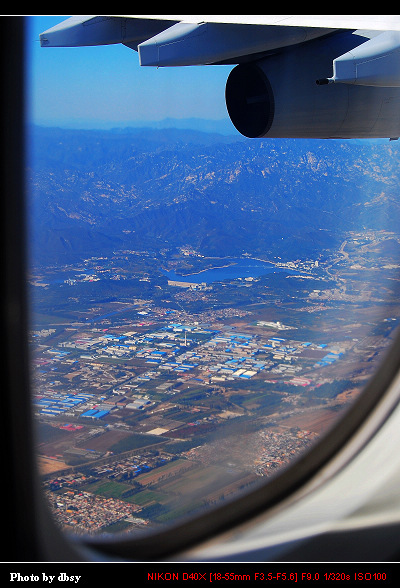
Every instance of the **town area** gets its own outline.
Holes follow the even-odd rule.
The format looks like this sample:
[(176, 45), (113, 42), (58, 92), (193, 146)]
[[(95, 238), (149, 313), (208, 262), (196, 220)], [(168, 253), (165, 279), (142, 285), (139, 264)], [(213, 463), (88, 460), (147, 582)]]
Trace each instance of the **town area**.
[[(71, 267), (52, 286), (53, 274), (37, 275), (32, 280), (34, 291), (50, 297), (53, 290), (63, 294), (63, 305), (36, 316), (32, 330), (33, 404), (37, 426), (37, 455), (46, 493), (56, 522), (75, 533), (115, 533), (156, 527), (199, 512), (251, 488), (277, 473), (309, 448), (331, 428), (364, 387), (393, 337), (398, 321), (398, 309), (364, 297), (348, 314), (340, 278), (335, 281), (327, 296), (327, 280), (332, 280), (332, 264), (327, 270), (315, 263), (301, 264), (301, 274), (271, 274), (266, 278), (236, 278), (213, 284), (177, 284), (145, 272), (136, 277), (147, 294), (143, 299), (129, 293), (118, 298), (104, 297), (104, 273), (92, 267), (111, 267), (108, 284), (122, 279), (123, 272), (115, 261), (96, 259), (71, 276)], [(86, 297), (76, 295), (74, 287), (88, 287)]]

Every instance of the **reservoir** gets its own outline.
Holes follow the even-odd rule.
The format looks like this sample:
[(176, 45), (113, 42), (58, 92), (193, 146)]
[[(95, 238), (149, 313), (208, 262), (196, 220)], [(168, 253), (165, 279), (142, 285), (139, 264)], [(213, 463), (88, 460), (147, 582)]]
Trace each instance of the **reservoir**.
[(178, 274), (173, 271), (168, 271), (162, 270), (162, 272), (168, 279), (172, 281), (196, 283), (209, 283), (227, 280), (252, 277), (255, 278), (273, 272), (288, 272), (287, 268), (279, 268), (268, 262), (255, 259), (246, 258), (242, 259), (238, 258), (225, 258), (215, 262), (221, 265), (199, 272), (183, 276)]

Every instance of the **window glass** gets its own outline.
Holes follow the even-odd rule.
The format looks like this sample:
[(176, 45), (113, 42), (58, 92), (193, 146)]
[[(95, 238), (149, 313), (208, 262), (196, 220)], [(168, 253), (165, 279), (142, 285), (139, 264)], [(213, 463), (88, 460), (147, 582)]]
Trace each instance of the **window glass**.
[(268, 480), (324, 435), (360, 394), (392, 342), (399, 320), (399, 144), (388, 139), (248, 139), (239, 134), (228, 118), (224, 101), (225, 83), (233, 65), (171, 69), (139, 68), (136, 52), (122, 46), (47, 49), (38, 47), (38, 34), (64, 19), (60, 16), (29, 18), (28, 173), (30, 250), (29, 287), (31, 306), (32, 399), (38, 434), (37, 454), (43, 486), (56, 521), (65, 529), (78, 534), (110, 534), (154, 528), (199, 513)]

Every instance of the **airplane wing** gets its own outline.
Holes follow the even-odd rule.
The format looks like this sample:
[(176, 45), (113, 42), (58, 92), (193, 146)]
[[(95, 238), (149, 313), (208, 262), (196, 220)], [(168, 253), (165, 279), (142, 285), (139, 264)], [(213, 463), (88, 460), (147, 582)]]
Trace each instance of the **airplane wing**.
[[(384, 137), (397, 138), (400, 134), (400, 45), (400, 15), (242, 15), (234, 16), (172, 15), (168, 16), (124, 15), (87, 15), (72, 17), (40, 35), (41, 47), (72, 47), (121, 43), (138, 52), (140, 66), (169, 67), (203, 65), (238, 64), (227, 81), (226, 98), (228, 111), (233, 123), (242, 134), (251, 137)], [(344, 89), (330, 89), (329, 94), (320, 86), (331, 85), (352, 87)], [(366, 109), (365, 104), (371, 97), (375, 105)]]
[(391, 16), (379, 15), (275, 15), (201, 16), (197, 15), (145, 16), (132, 16), (128, 15), (108, 16), (85, 15), (72, 17), (39, 35), (42, 47), (71, 47), (122, 43), (138, 51), (141, 65), (169, 66), (211, 64), (272, 50), (312, 39), (339, 29), (379, 31), (391, 30), (400, 31), (400, 15)]

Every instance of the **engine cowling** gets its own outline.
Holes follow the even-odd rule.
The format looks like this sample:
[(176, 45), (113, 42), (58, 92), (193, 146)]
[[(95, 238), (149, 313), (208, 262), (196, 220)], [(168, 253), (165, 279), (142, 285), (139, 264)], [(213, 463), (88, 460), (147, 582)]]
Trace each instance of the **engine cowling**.
[(331, 72), (333, 60), (338, 56), (365, 42), (365, 38), (355, 34), (344, 33), (301, 45), (250, 63), (239, 64), (231, 72), (226, 83), (226, 105), (232, 122), (239, 132), (247, 137), (328, 138), (374, 138), (383, 137), (396, 138), (400, 136), (400, 88), (374, 87), (340, 84), (321, 85), (316, 82)]

